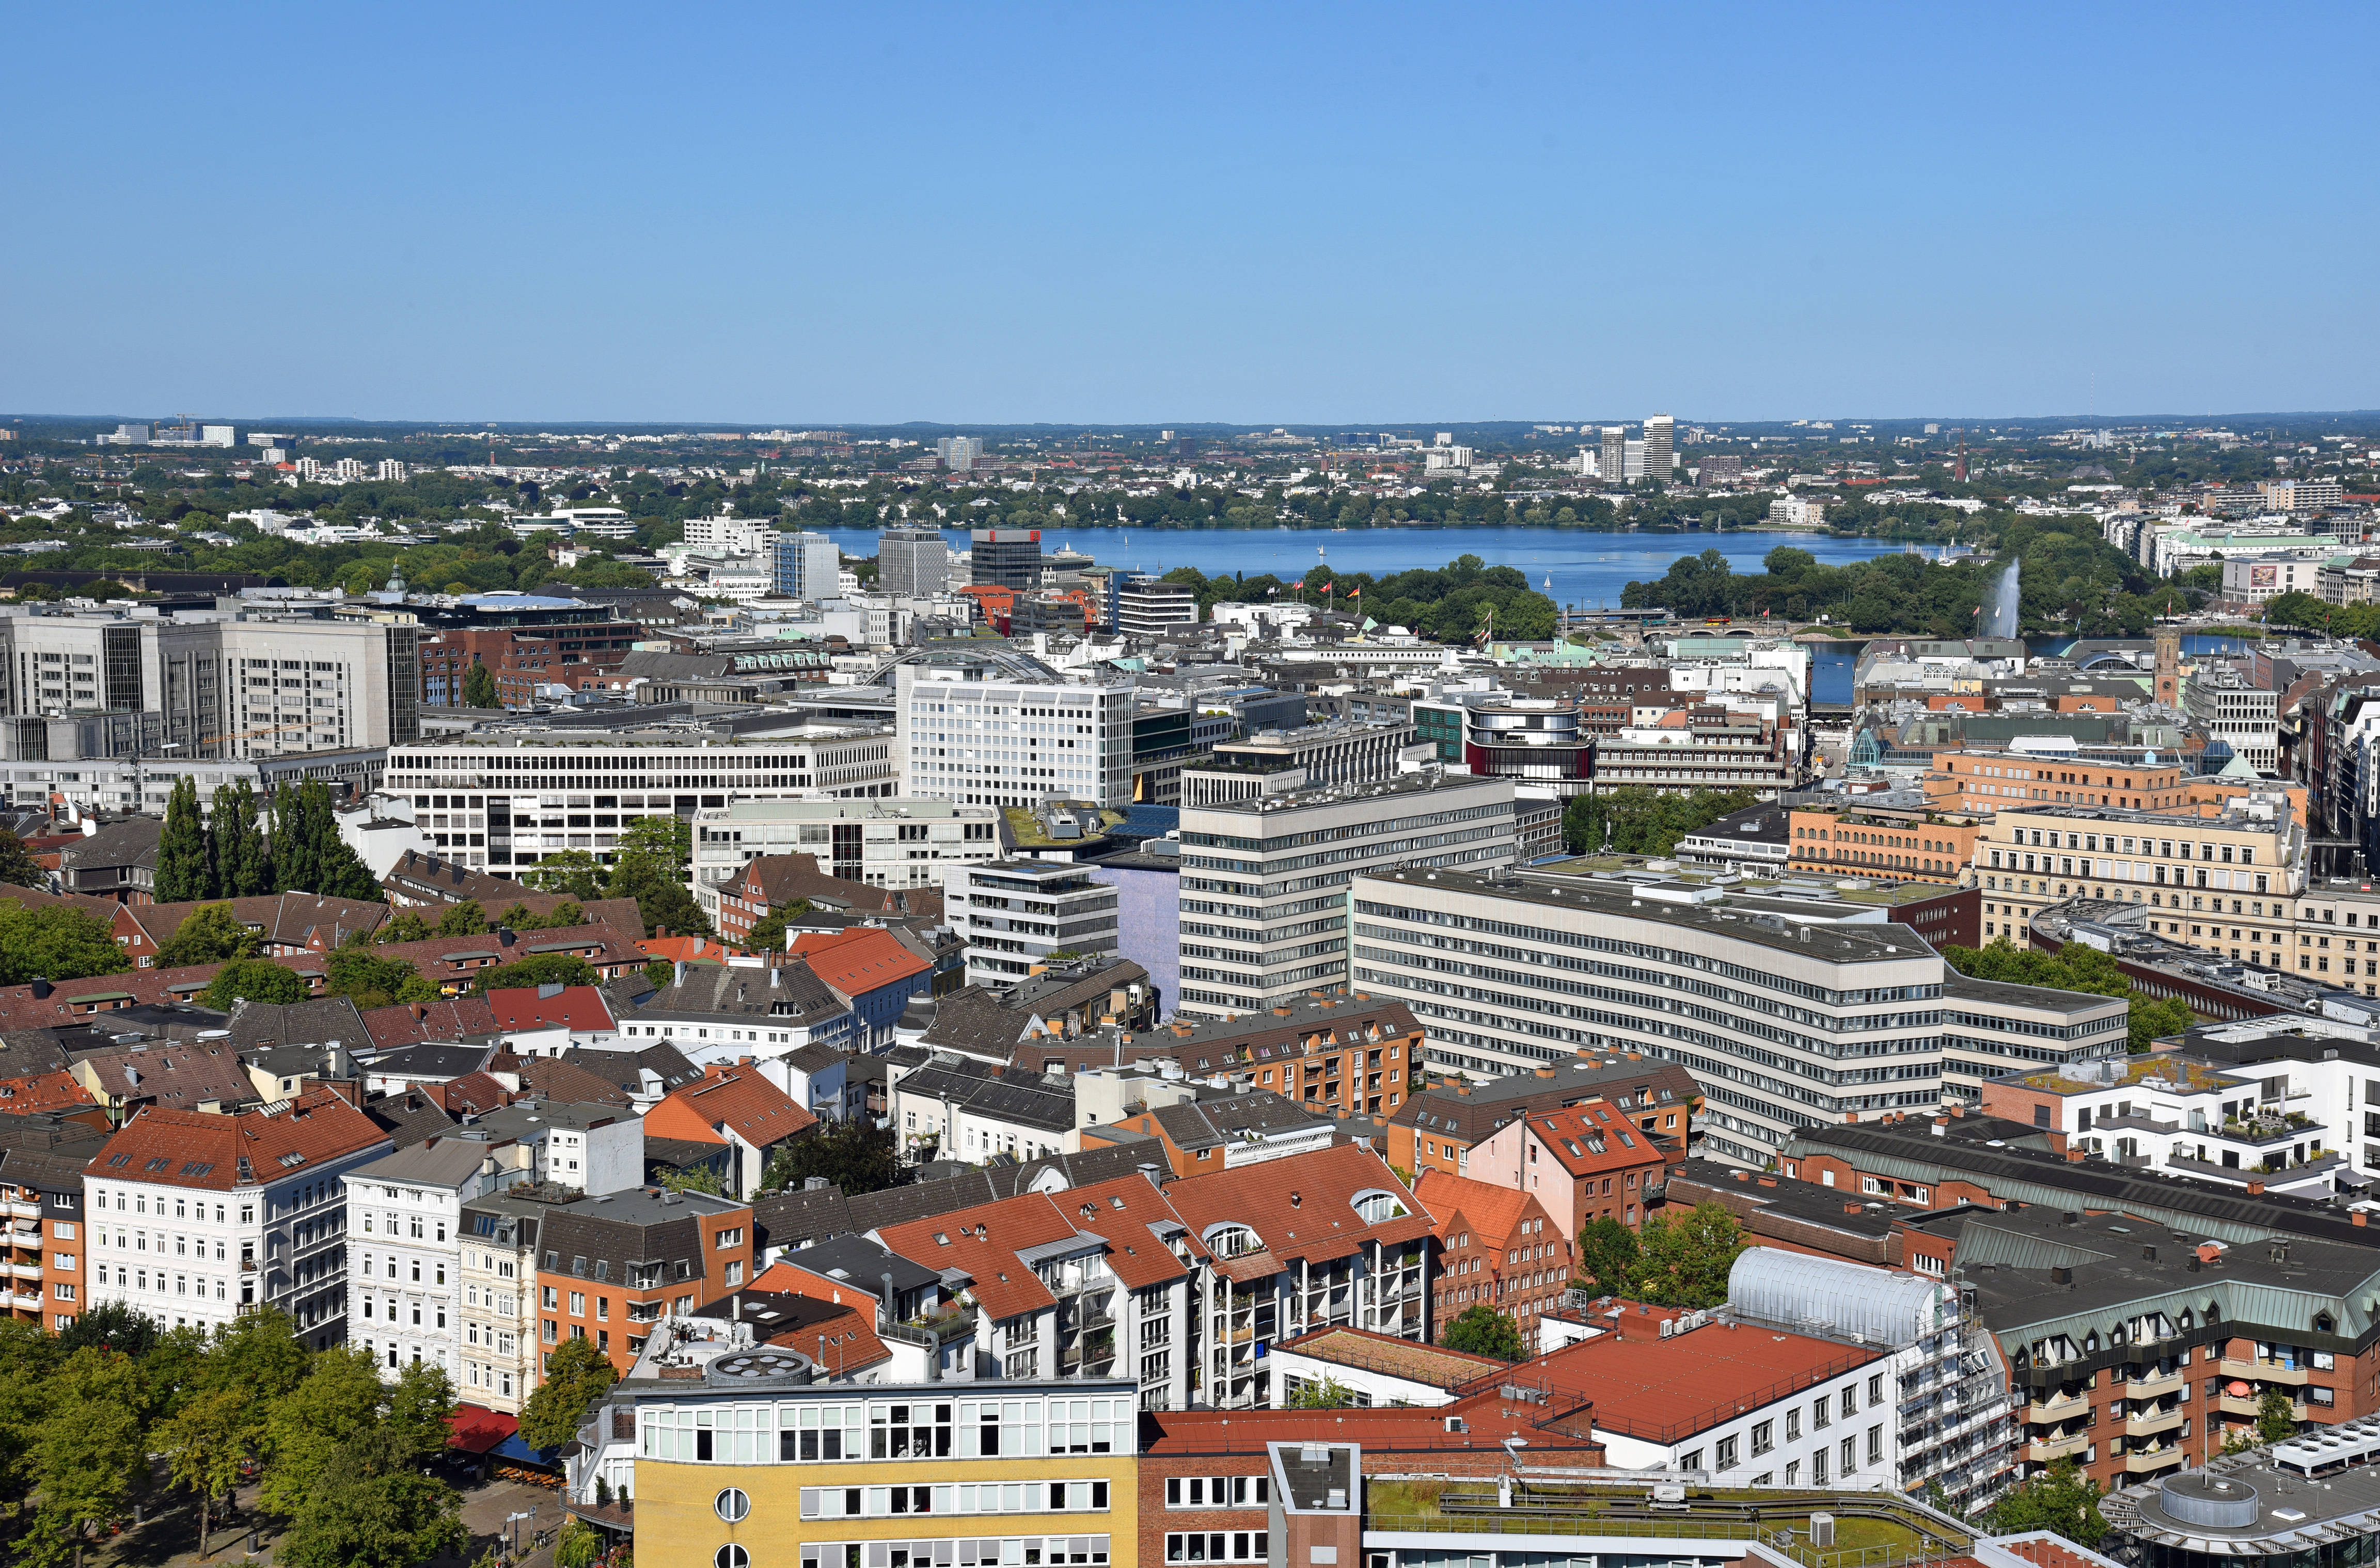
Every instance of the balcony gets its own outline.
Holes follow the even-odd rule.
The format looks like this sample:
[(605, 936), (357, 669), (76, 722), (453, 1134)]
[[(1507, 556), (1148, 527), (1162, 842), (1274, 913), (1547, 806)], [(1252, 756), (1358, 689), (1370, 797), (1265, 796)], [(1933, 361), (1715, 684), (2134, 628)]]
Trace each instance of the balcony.
[(2226, 1378), (2301, 1386), (2308, 1382), (2312, 1374), (2312, 1368), (2293, 1367), (2276, 1362), (2226, 1359), (2219, 1363), (2220, 1373)]
[(2079, 1456), (2090, 1441), (2090, 1434), (2086, 1431), (2065, 1436), (2029, 1442), (2025, 1447), (2025, 1456), (2029, 1462), (2047, 1464), (2061, 1458)]
[(7, 1271), (17, 1279), (39, 1281), (42, 1274), (42, 1265), (39, 1260), (29, 1262), (14, 1262), (7, 1265)]
[(2164, 1372), (2151, 1372), (2120, 1384), (2120, 1389), (2126, 1397), (2136, 1399), (2156, 1397), (2166, 1392), (2179, 1390), (2188, 1380), (2179, 1366)]
[(2087, 1393), (2079, 1392), (2057, 1395), (2046, 1401), (2035, 1400), (2028, 1404), (2024, 1419), (2030, 1424), (2051, 1425), (2080, 1415), (2089, 1407), (2090, 1400)]
[(2188, 1456), (2179, 1444), (2169, 1444), (2157, 1452), (2126, 1453), (2121, 1461), (2126, 1473), (2137, 1475), (2159, 1471), (2183, 1464)]
[(27, 1202), (11, 1200), (5, 1206), (6, 1214), (10, 1219), (39, 1221), (42, 1211), (39, 1202)]
[(31, 1292), (22, 1292), (13, 1293), (10, 1297), (12, 1305), (18, 1307), (37, 1310), (42, 1307), (42, 1296), (37, 1289)]
[(2122, 1428), (2128, 1436), (2140, 1437), (2179, 1428), (2185, 1418), (2185, 1413), (2178, 1404), (2166, 1409), (2140, 1413), (2127, 1416)]

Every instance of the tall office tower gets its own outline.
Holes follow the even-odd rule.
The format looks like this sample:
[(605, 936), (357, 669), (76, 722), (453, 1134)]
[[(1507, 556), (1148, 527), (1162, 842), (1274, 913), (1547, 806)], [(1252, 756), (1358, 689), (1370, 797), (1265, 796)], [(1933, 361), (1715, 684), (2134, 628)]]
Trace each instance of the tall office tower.
[(939, 439), (936, 444), (937, 454), (947, 469), (953, 472), (970, 472), (984, 450), (981, 439), (973, 437), (947, 437)]
[(978, 529), (971, 530), (971, 585), (1029, 590), (1042, 587), (1042, 556), (1039, 529), (1020, 530)]
[(1644, 469), (1646, 476), (1667, 484), (1671, 475), (1674, 446), (1675, 422), (1671, 416), (1657, 415), (1645, 420), (1644, 455)]
[(947, 541), (940, 530), (928, 529), (888, 529), (880, 535), (877, 585), (880, 591), (921, 597), (941, 593), (949, 588), (951, 564)]
[(813, 602), (835, 597), (839, 593), (840, 551), (826, 535), (804, 531), (774, 534), (772, 589), (775, 593)]
[(1599, 457), (1598, 476), (1608, 484), (1617, 485), (1624, 480), (1626, 439), (1624, 426), (1608, 426), (1600, 428), (1601, 446)]
[(1121, 808), (1132, 804), (1135, 684), (1129, 675), (1070, 684), (1039, 661), (996, 642), (989, 647), (929, 651), (894, 665), (896, 757), (906, 773), (902, 794), (969, 805), (1033, 806), (1050, 796)]

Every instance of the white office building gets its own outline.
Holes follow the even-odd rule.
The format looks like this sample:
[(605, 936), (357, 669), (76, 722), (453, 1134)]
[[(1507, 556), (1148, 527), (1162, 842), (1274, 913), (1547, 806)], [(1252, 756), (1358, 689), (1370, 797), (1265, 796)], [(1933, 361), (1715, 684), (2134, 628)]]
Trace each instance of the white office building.
[(1135, 684), (1130, 677), (1105, 674), (1070, 681), (1039, 661), (1004, 647), (986, 649), (929, 649), (894, 665), (896, 726), (906, 796), (946, 799), (965, 805), (1032, 806), (1051, 797), (1119, 807), (1132, 803)]
[(965, 942), (967, 983), (990, 986), (1012, 984), (1047, 966), (1053, 952), (1070, 952), (1086, 956), (1116, 954), (1121, 946), (1120, 896), (1113, 884), (1094, 881), (1090, 866), (1068, 861), (1010, 859), (968, 866), (947, 886), (946, 902), (950, 922)]
[(924, 598), (945, 593), (951, 585), (951, 554), (946, 538), (938, 529), (887, 529), (880, 537), (876, 587), (879, 592)]
[(1518, 852), (1514, 785), (1511, 779), (1447, 775), (1434, 770), (1376, 784), (1302, 790), (1182, 808), (1181, 818), (1180, 939), (1181, 1014), (1209, 1017), (1257, 1012), (1320, 987), (1343, 983), (1349, 976), (1348, 886), (1365, 872), (1400, 867), (1441, 867), (1483, 871), (1512, 865)]
[(717, 925), (721, 885), (737, 878), (748, 861), (764, 855), (811, 854), (824, 874), (886, 888), (941, 887), (959, 866), (1000, 857), (999, 810), (995, 807), (958, 805), (945, 800), (893, 797), (864, 800), (739, 799), (722, 808), (700, 811), (694, 822), (693, 868), (696, 898)]

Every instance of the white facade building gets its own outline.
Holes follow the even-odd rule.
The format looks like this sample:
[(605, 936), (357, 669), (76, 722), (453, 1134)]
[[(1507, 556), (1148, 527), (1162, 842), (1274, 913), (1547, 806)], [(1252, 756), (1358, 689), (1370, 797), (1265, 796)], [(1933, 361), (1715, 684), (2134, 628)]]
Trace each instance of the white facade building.
[(1070, 683), (1038, 661), (1007, 649), (928, 652), (894, 667), (896, 727), (906, 795), (974, 805), (1032, 806), (1050, 796), (1116, 808), (1132, 803), (1135, 683), (1128, 677), (1105, 676)]
[(406, 1365), (425, 1363), (441, 1367), (460, 1385), (461, 1212), (463, 1205), (514, 1179), (485, 1140), (440, 1136), (348, 1171), (345, 1176), (352, 1230), (349, 1241), (349, 1294), (355, 1308), (352, 1335), (370, 1355), (384, 1380), (394, 1381)]
[(721, 884), (734, 880), (755, 857), (811, 854), (824, 874), (888, 888), (941, 887), (960, 865), (1000, 858), (999, 810), (995, 807), (957, 805), (946, 800), (892, 797), (870, 800), (743, 800), (698, 814), (694, 823), (693, 865), (696, 899), (717, 926)]

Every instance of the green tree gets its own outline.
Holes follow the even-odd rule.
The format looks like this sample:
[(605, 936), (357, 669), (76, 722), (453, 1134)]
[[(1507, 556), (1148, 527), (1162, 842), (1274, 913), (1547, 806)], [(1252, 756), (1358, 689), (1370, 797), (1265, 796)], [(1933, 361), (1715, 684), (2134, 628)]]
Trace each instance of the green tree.
[(565, 1523), (555, 1543), (553, 1561), (556, 1568), (589, 1568), (601, 1559), (605, 1549), (601, 1533), (575, 1517)]
[(1665, 1211), (1645, 1225), (1639, 1239), (1640, 1257), (1631, 1274), (1632, 1295), (1655, 1305), (1691, 1309), (1711, 1308), (1726, 1301), (1729, 1274), (1736, 1257), (1749, 1245), (1734, 1214), (1717, 1203), (1703, 1203), (1682, 1212)]
[(698, 1166), (683, 1169), (672, 1168), (662, 1171), (659, 1177), (660, 1184), (673, 1191), (685, 1192), (690, 1191), (716, 1196), (723, 1196), (722, 1185), (716, 1174), (706, 1166)]
[(177, 923), (175, 932), (161, 946), (156, 959), (160, 967), (178, 967), (254, 957), (261, 939), (237, 918), (230, 903), (212, 903), (200, 906)]
[(635, 898), (649, 939), (664, 930), (675, 935), (710, 934), (710, 924), (684, 882), (691, 857), (690, 824), (674, 816), (638, 818), (622, 835), (607, 890), (611, 897)]
[(429, 1362), (413, 1362), (403, 1368), (396, 1385), (389, 1391), (384, 1428), (403, 1438), (417, 1462), (426, 1462), (446, 1450), (451, 1435), (450, 1421), (459, 1406), (455, 1388), (445, 1369)]
[(209, 857), (214, 869), (217, 896), (227, 898), (264, 895), (274, 891), (273, 869), (268, 845), (259, 825), (258, 804), (251, 785), (244, 780), (236, 785), (219, 786), (214, 793), (209, 826)]
[(0, 984), (18, 985), (39, 977), (55, 980), (116, 973), (132, 966), (109, 932), (108, 922), (70, 905), (56, 904), (28, 911), (19, 900), (0, 899)]
[(35, 861), (14, 830), (0, 828), (0, 883), (44, 890), (48, 886), (49, 872)]
[(382, 901), (383, 894), (376, 880), (340, 833), (327, 785), (321, 780), (309, 780), (294, 787), (285, 785), (273, 795), (272, 852), (277, 891), (299, 891), (359, 901)]
[(376, 1428), (360, 1432), (339, 1446), (326, 1470), (299, 1506), (275, 1550), (276, 1562), (297, 1568), (407, 1568), (462, 1548), (469, 1538), (461, 1520), (459, 1497), (449, 1485), (419, 1473), (418, 1457), (403, 1432)]
[(1669, 793), (1640, 785), (1629, 785), (1573, 797), (1564, 811), (1563, 828), (1566, 844), (1574, 853), (1597, 854), (1607, 845), (1619, 854), (1668, 856), (1679, 841), (1726, 815), (1757, 805), (1757, 796), (1749, 791), (1698, 790), (1688, 794)]
[(69, 1353), (87, 1348), (103, 1349), (142, 1360), (156, 1345), (163, 1331), (160, 1320), (141, 1313), (124, 1302), (107, 1302), (90, 1307), (75, 1317), (57, 1337), (61, 1350)]
[(863, 1118), (832, 1120), (782, 1149), (769, 1165), (763, 1185), (773, 1190), (797, 1190), (812, 1176), (823, 1176), (850, 1197), (885, 1189), (899, 1184), (900, 1171), (892, 1133)]
[(1326, 1373), (1320, 1380), (1303, 1380), (1291, 1392), (1283, 1408), (1293, 1410), (1342, 1409), (1353, 1406), (1352, 1391)]
[(295, 1514), (330, 1468), (341, 1444), (378, 1421), (384, 1388), (371, 1355), (358, 1346), (343, 1346), (318, 1354), (308, 1376), (272, 1403), (264, 1417), (262, 1448), (267, 1459), (258, 1500), (265, 1509), (285, 1517)]
[(1519, 1328), (1512, 1319), (1483, 1303), (1467, 1307), (1445, 1331), (1440, 1341), (1447, 1348), (1494, 1357), (1510, 1362), (1524, 1359), (1525, 1354)]
[(544, 1379), (531, 1395), (519, 1419), (519, 1435), (531, 1448), (548, 1451), (574, 1439), (589, 1407), (616, 1381), (618, 1375), (610, 1359), (595, 1348), (591, 1339), (566, 1339), (548, 1355)]
[(545, 929), (559, 930), (589, 923), (583, 906), (574, 899), (567, 899), (553, 906), (542, 919)]
[(465, 675), (462, 687), (462, 705), (474, 708), (492, 709), (502, 706), (493, 673), (487, 665), (475, 660)]
[(205, 1006), (220, 1011), (228, 1011), (235, 1001), (244, 998), (263, 1003), (285, 1003), (302, 1000), (306, 988), (295, 972), (265, 958), (232, 962), (220, 971), (200, 996)]
[(216, 896), (213, 869), (209, 857), (207, 836), (200, 812), (194, 777), (184, 774), (171, 788), (159, 840), (153, 879), (153, 897), (160, 903), (179, 903)]
[(2261, 1443), (2275, 1443), (2284, 1441), (2296, 1435), (2299, 1426), (2288, 1392), (2280, 1387), (2268, 1387), (2260, 1398), (2255, 1426), (2256, 1437)]
[(746, 950), (752, 952), (783, 952), (787, 945), (787, 922), (807, 916), (812, 906), (807, 898), (799, 898), (783, 906), (774, 906), (755, 923), (746, 940)]
[(418, 977), (417, 966), (405, 960), (374, 957), (370, 944), (358, 933), (358, 938), (332, 951), (325, 963), (325, 995), (350, 997), (360, 1010), (386, 1006), (401, 999), (401, 993), (407, 982)]
[(261, 1428), (263, 1410), (295, 1388), (311, 1370), (310, 1355), (289, 1314), (278, 1308), (269, 1307), (239, 1316), (216, 1328), (203, 1353), (200, 1374), (200, 1385), (209, 1390), (236, 1392), (256, 1405)]
[(395, 912), (380, 927), (375, 939), (382, 943), (409, 942), (428, 940), (435, 933), (420, 914), (410, 908), (401, 908)]
[(528, 885), (540, 891), (566, 893), (578, 899), (590, 899), (603, 896), (607, 871), (589, 851), (581, 850), (563, 850), (546, 855), (522, 877)]
[(2128, 999), (2128, 1050), (2134, 1054), (2145, 1053), (2156, 1039), (2190, 1028), (2194, 1019), (2184, 1003), (2153, 996), (2135, 988), (2113, 957), (2076, 942), (2055, 953), (2035, 949), (2019, 949), (2003, 940), (1979, 949), (1952, 944), (1941, 948), (1941, 956), (1950, 967), (1972, 978)]
[(1998, 1534), (2021, 1534), (2046, 1529), (2087, 1549), (2095, 1549), (2108, 1528), (2097, 1507), (2103, 1489), (2086, 1475), (2080, 1472), (2070, 1457), (2055, 1460), (2048, 1469), (2013, 1486), (1990, 1511), (1991, 1529)]
[(152, 1441), (168, 1458), (172, 1480), (191, 1492), (199, 1501), (199, 1555), (202, 1561), (208, 1556), (212, 1505), (234, 1489), (258, 1435), (250, 1415), (252, 1407), (247, 1396), (235, 1390), (222, 1390), (198, 1395), (159, 1428)]
[(435, 928), (435, 935), (442, 937), (474, 936), (485, 933), (490, 929), (483, 908), (476, 900), (465, 900), (446, 907), (441, 914)]
[(470, 994), (483, 996), (494, 989), (524, 989), (556, 983), (567, 986), (600, 984), (601, 976), (589, 964), (573, 954), (536, 954), (512, 964), (482, 968), (474, 973)]
[(1633, 1277), (1641, 1254), (1636, 1234), (1616, 1220), (1602, 1217), (1583, 1227), (1578, 1238), (1578, 1263), (1576, 1272), (1581, 1287), (1605, 1295), (1626, 1295), (1633, 1287)]
[(494, 923), (500, 927), (516, 931), (526, 931), (544, 928), (545, 922), (542, 918), (535, 914), (523, 903), (516, 901), (505, 908), (494, 918)]
[(75, 1351), (51, 1380), (46, 1391), (47, 1409), (29, 1445), (22, 1467), (41, 1501), (30, 1538), (19, 1545), (19, 1561), (42, 1568), (79, 1551), (81, 1537), (117, 1516), (134, 1483), (145, 1474), (150, 1452), (142, 1415), (151, 1394), (138, 1365), (128, 1355), (90, 1348)]
[(642, 971), (647, 984), (657, 990), (670, 986), (674, 981), (674, 965), (669, 959), (654, 958), (648, 961)]

